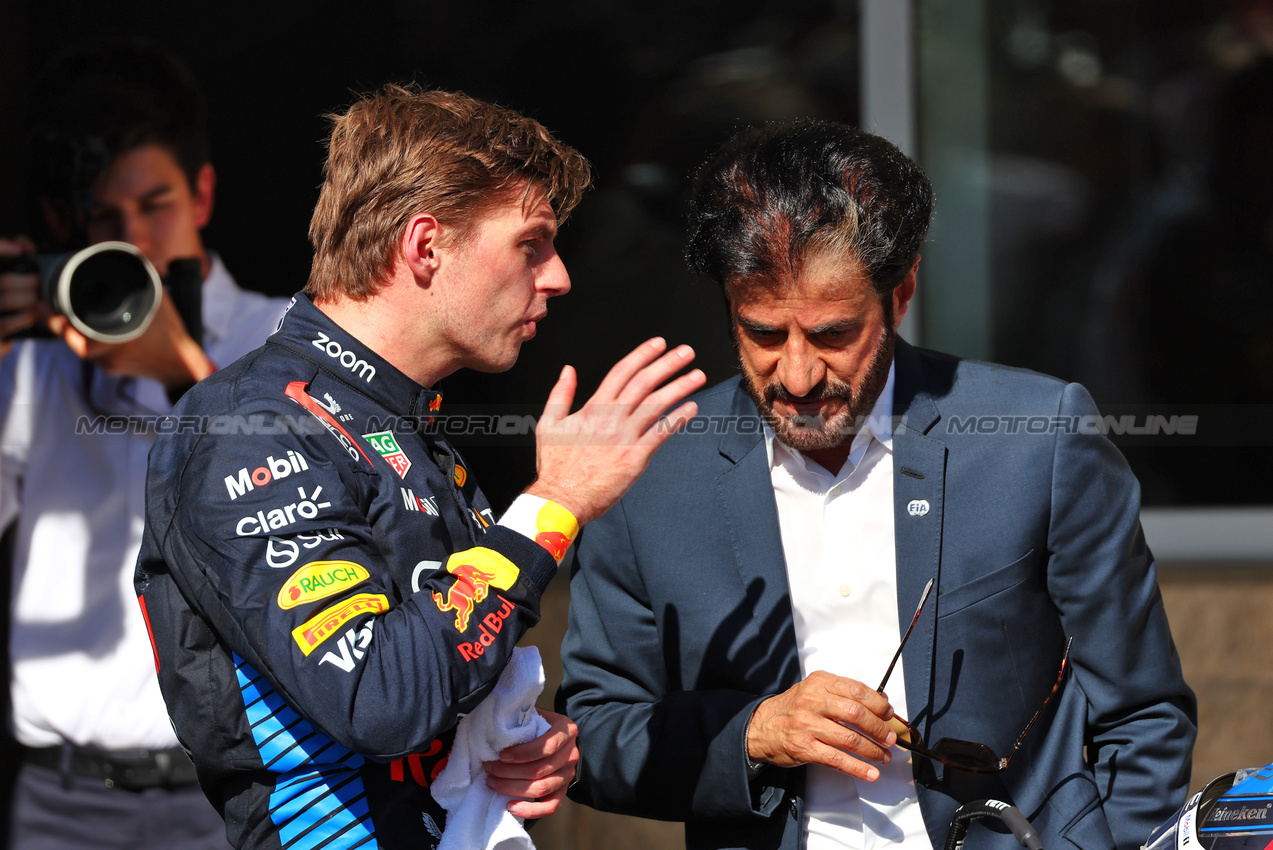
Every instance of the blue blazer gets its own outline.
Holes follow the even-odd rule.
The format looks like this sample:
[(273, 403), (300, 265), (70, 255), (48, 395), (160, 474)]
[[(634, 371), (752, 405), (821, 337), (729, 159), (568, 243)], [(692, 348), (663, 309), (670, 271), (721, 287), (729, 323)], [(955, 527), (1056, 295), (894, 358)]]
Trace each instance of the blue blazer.
[[(1083, 387), (1026, 371), (963, 360), (899, 343), (895, 358), (894, 502), (899, 622), (907, 626), (927, 580), (936, 578), (935, 589), (904, 652), (906, 698), (916, 727), (928, 743), (947, 737), (982, 742), (1005, 755), (1055, 682), (1065, 638), (1074, 637), (1067, 680), (1004, 773), (972, 775), (913, 759), (922, 814), (935, 849), (943, 847), (951, 816), (961, 802), (990, 796), (1013, 802), (1031, 819), (1047, 848), (1135, 848), (1184, 801), (1196, 728), (1196, 701), (1183, 680), (1139, 520), (1139, 486), (1120, 453), (1099, 431), (1096, 407)], [(749, 783), (744, 760), (744, 730), (756, 703), (801, 679), (783, 553), (760, 418), (735, 378), (699, 395), (699, 417), (658, 452), (647, 472), (616, 507), (585, 529), (578, 544), (559, 706), (579, 724), (583, 760), (572, 798), (600, 809), (685, 823), (688, 848), (799, 848), (805, 770), (770, 768)], [(1013, 848), (1014, 839), (974, 826), (968, 840), (978, 847)], [(929, 505), (922, 515), (906, 506), (921, 499)]]

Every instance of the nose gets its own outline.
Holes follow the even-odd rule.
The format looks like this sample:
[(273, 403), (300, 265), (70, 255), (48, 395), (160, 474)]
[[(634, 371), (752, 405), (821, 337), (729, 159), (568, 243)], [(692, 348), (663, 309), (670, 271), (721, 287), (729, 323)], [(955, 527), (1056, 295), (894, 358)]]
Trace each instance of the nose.
[(571, 285), (569, 275), (560, 256), (553, 250), (552, 254), (540, 267), (536, 282), (536, 288), (548, 297), (563, 295), (570, 291)]
[(133, 245), (154, 264), (155, 259), (152, 255), (152, 248), (149, 228), (143, 216), (132, 212), (121, 212), (118, 218), (119, 225), (119, 239)]
[(826, 376), (826, 365), (808, 340), (797, 334), (792, 334), (784, 345), (777, 373), (777, 377), (789, 393), (797, 397), (803, 397), (809, 394), (823, 382)]

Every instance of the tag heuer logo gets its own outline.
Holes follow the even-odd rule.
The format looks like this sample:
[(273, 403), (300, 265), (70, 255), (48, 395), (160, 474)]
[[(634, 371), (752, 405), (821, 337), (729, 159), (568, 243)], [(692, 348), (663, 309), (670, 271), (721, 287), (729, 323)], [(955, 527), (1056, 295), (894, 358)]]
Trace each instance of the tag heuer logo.
[(385, 431), (362, 435), (376, 451), (381, 456), (385, 459), (401, 478), (405, 477), (412, 464), (410, 460), (402, 450), (391, 431)]

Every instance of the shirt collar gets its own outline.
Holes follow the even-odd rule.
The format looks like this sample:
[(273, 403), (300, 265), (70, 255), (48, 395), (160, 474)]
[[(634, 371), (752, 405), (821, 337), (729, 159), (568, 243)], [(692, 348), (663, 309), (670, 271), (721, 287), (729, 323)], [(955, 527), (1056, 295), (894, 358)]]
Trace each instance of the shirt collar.
[(233, 317), (238, 301), (238, 290), (221, 259), (215, 252), (209, 252), (210, 270), (202, 285), (202, 314), (204, 342), (205, 346), (223, 341), (230, 336)]
[(277, 330), (266, 342), (284, 346), (313, 362), (329, 374), (375, 400), (383, 407), (400, 415), (425, 417), (440, 408), (442, 393), (422, 386), (393, 366), (338, 325), (315, 305), (305, 292), (296, 293)]
[[(854, 436), (847, 461), (836, 478), (847, 476), (855, 469), (873, 441), (878, 442), (885, 451), (892, 452), (894, 391), (895, 383), (895, 364), (890, 363), (886, 382), (863, 426)], [(770, 468), (786, 463), (806, 471), (813, 471), (824, 476), (830, 475), (819, 465), (810, 463), (800, 451), (778, 442), (775, 434), (766, 422), (764, 432)]]

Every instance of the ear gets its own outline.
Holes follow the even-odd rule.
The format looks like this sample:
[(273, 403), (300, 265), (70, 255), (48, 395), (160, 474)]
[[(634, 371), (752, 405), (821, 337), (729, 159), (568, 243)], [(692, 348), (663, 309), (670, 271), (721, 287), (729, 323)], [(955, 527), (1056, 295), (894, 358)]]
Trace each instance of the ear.
[(426, 286), (430, 283), (439, 265), (438, 250), (441, 233), (441, 225), (435, 217), (427, 213), (421, 213), (412, 217), (404, 229), (400, 246), (403, 260), (421, 285)]
[(910, 302), (916, 292), (917, 280), (917, 270), (921, 258), (917, 255), (912, 266), (903, 279), (894, 290), (892, 296), (893, 300), (894, 330), (899, 328), (906, 313)]
[(216, 178), (214, 169), (211, 163), (204, 163), (200, 168), (196, 176), (194, 187), (195, 219), (195, 225), (200, 230), (206, 227), (211, 218), (214, 202)]

